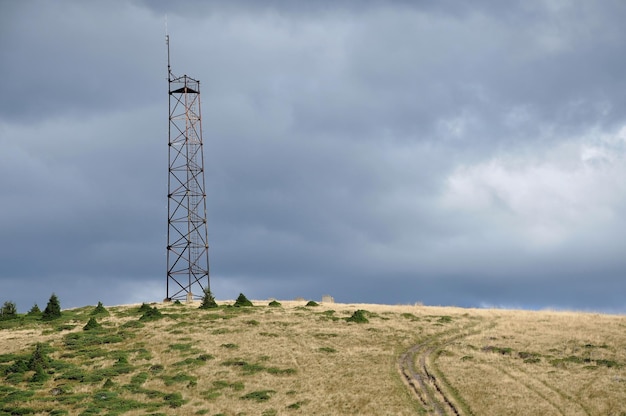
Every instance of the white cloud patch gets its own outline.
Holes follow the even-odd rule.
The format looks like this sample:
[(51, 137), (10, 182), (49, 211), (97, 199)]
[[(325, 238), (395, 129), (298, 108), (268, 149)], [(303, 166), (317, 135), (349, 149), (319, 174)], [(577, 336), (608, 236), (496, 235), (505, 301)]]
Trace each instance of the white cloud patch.
[(595, 132), (564, 142), (539, 155), (517, 154), (499, 155), (487, 161), (458, 167), (448, 176), (441, 200), (442, 207), (463, 215), (470, 214), (481, 221), (485, 228), (505, 229), (513, 239), (520, 238), (525, 245), (531, 247), (553, 247), (564, 243), (580, 233), (600, 228), (604, 229), (615, 221), (626, 198), (626, 187), (623, 180), (626, 174), (626, 127), (613, 134)]

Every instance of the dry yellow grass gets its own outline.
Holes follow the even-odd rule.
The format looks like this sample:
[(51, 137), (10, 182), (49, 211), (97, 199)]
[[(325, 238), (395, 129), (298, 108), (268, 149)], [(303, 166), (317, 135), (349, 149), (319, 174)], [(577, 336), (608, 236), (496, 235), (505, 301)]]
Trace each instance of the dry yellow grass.
[[(50, 358), (82, 368), (86, 373), (114, 368), (119, 354), (125, 355), (132, 370), (111, 377), (115, 387), (103, 389), (104, 379), (80, 383), (65, 376), (60, 368), (43, 384), (27, 383), (32, 371), (21, 382), (7, 381), (1, 371), (12, 363), (0, 361), (0, 386), (35, 391), (28, 399), (17, 404), (7, 401), (8, 389), (0, 390), (0, 409), (20, 405), (47, 414), (51, 408), (65, 409), (72, 415), (102, 406), (102, 414), (113, 413), (112, 404), (99, 400), (95, 392), (112, 391), (120, 400), (155, 403), (156, 409), (124, 409), (123, 414), (212, 415), (408, 415), (437, 413), (436, 406), (418, 399), (403, 382), (398, 363), (400, 355), (414, 345), (429, 343), (422, 353), (425, 367), (435, 376), (436, 382), (461, 415), (626, 415), (626, 317), (568, 312), (539, 312), (471, 309), (399, 305), (334, 304), (306, 307), (304, 301), (282, 301), (282, 307), (267, 307), (269, 301), (254, 301), (254, 308), (222, 308), (215, 310), (197, 310), (197, 305), (155, 305), (166, 317), (124, 330), (123, 324), (138, 322), (137, 305), (110, 307), (111, 316), (100, 319), (106, 333), (120, 335), (122, 341), (94, 346), (95, 353), (68, 351), (67, 334), (80, 333), (91, 309), (86, 308), (63, 328), (52, 329), (50, 323), (31, 323), (24, 328), (0, 329), (0, 354), (31, 352), (38, 341), (50, 344)], [(357, 310), (368, 310), (369, 324), (350, 323), (344, 320)], [(172, 407), (164, 404), (163, 395), (179, 393), (183, 401)], [(65, 397), (84, 397), (80, 402), (62, 401), (51, 392), (63, 387)], [(142, 374), (141, 389), (132, 388)]]

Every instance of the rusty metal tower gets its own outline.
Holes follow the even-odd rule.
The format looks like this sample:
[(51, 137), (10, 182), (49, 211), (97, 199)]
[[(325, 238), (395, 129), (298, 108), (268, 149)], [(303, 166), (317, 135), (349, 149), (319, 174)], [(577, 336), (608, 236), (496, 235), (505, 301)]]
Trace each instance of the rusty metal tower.
[(179, 300), (191, 301), (203, 297), (205, 289), (210, 289), (207, 218), (206, 213), (206, 200), (200, 102), (200, 82), (186, 75), (177, 77), (172, 74), (170, 63), (169, 36), (166, 36), (168, 63), (169, 109), (169, 147), (167, 261), (166, 301)]

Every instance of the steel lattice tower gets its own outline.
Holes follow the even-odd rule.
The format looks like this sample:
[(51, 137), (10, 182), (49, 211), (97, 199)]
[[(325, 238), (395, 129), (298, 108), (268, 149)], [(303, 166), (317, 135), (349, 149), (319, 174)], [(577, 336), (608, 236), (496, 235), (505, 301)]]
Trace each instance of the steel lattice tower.
[(185, 75), (177, 77), (172, 74), (169, 55), (169, 36), (166, 36), (168, 55), (169, 115), (169, 148), (167, 262), (167, 270), (166, 301), (177, 300), (190, 300), (202, 298), (205, 289), (210, 290), (208, 244), (208, 233), (206, 215), (206, 201), (200, 101), (200, 82)]

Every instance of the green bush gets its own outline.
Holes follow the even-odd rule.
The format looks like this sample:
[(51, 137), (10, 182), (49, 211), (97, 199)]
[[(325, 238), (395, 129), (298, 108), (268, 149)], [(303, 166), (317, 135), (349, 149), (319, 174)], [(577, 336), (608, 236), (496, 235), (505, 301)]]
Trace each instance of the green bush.
[(199, 309), (205, 309), (218, 308), (218, 304), (217, 304), (213, 295), (209, 288), (205, 288), (204, 290), (204, 294), (201, 305), (200, 305)]
[(31, 308), (27, 314), (27, 316), (41, 316), (42, 313), (38, 305), (35, 303), (32, 308)]
[(30, 378), (30, 382), (37, 383), (42, 383), (46, 381), (49, 377), (49, 376), (44, 370), (41, 366), (37, 365), (35, 368), (34, 373), (31, 379)]
[(100, 325), (94, 317), (91, 317), (87, 323), (83, 328), (83, 330), (87, 331), (90, 330), (94, 330), (102, 328), (101, 323)]
[(5, 375), (16, 374), (22, 374), (29, 370), (28, 363), (27, 361), (22, 359), (17, 359), (13, 364), (6, 368), (5, 367), (4, 373)]
[(152, 309), (150, 305), (145, 303), (141, 303), (143, 304), (138, 308), (138, 312), (140, 313), (144, 313)]
[(356, 310), (351, 317), (347, 318), (346, 319), (347, 322), (364, 323), (368, 323), (369, 321), (365, 315), (366, 315), (367, 311), (363, 310)]
[(49, 367), (51, 360), (47, 355), (45, 350), (46, 346), (41, 343), (37, 343), (34, 351), (29, 360), (28, 365), (28, 369), (32, 371), (37, 371), (38, 368), (45, 369)]
[(5, 320), (18, 318), (16, 305), (14, 302), (10, 301), (5, 301), (1, 309), (0, 310), (0, 319)]
[(315, 307), (320, 305), (316, 302), (312, 300), (310, 302), (309, 300), (305, 306), (310, 307)]
[(167, 404), (172, 408), (181, 407), (186, 401), (182, 399), (182, 395), (179, 393), (172, 393), (164, 396), (164, 399)]
[(236, 307), (248, 307), (253, 306), (252, 302), (248, 300), (244, 294), (240, 293), (234, 305)]
[(282, 306), (281, 303), (275, 300), (271, 301), (268, 305), (268, 306), (273, 307), (278, 307)]
[(107, 309), (103, 306), (102, 302), (99, 301), (96, 307), (91, 313), (92, 317), (94, 315), (109, 316), (109, 313)]
[(61, 317), (62, 314), (59, 300), (57, 296), (53, 293), (50, 298), (46, 307), (42, 315), (42, 320), (53, 320)]
[(148, 308), (141, 317), (139, 321), (148, 321), (157, 320), (163, 317), (162, 313), (155, 307), (150, 308), (149, 306)]

